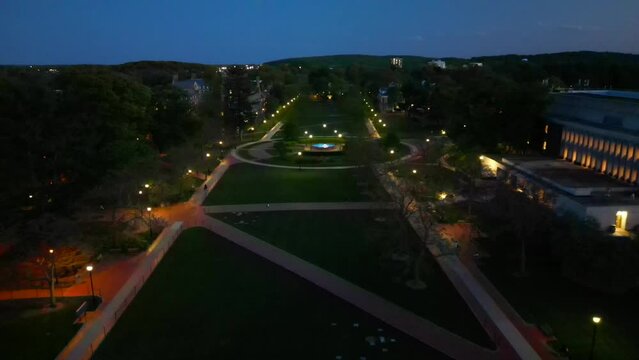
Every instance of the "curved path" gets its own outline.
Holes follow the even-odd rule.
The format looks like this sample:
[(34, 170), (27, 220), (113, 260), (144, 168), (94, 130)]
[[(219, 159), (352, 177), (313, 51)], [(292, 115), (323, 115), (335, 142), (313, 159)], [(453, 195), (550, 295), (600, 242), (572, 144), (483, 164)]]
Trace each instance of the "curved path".
[[(272, 140), (260, 140), (260, 141), (245, 143), (232, 150), (231, 156), (239, 161), (254, 165), (267, 167), (288, 169), (307, 170), (341, 170), (358, 168), (366, 165), (355, 165), (333, 166), (299, 166), (285, 165), (271, 164), (253, 160), (247, 159), (238, 154), (237, 150), (238, 150), (257, 144), (263, 143)], [(402, 141), (401, 143), (410, 148), (410, 153), (399, 159), (387, 162), (384, 164), (390, 164), (398, 162), (403, 162), (411, 159), (417, 155), (418, 151), (416, 146), (407, 142)]]

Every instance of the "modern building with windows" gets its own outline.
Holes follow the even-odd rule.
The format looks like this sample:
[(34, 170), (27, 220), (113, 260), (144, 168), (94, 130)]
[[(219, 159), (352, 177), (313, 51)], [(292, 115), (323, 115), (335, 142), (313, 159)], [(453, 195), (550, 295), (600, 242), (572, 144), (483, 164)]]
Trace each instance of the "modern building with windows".
[(605, 228), (614, 226), (615, 233), (622, 234), (627, 230), (639, 225), (639, 194), (637, 186), (639, 179), (639, 92), (601, 91), (579, 91), (551, 94), (552, 100), (546, 115), (545, 136), (541, 150), (548, 156), (541, 158), (506, 156), (500, 157), (482, 156), (482, 162), (486, 171), (507, 180), (521, 191), (525, 191), (550, 205), (559, 212), (569, 211), (581, 216), (594, 218)]

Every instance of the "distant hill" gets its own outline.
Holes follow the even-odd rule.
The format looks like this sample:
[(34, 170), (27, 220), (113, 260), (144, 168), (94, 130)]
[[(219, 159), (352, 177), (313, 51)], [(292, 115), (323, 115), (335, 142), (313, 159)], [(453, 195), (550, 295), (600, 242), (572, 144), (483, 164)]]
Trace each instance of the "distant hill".
[[(530, 55), (507, 55), (474, 57), (469, 59), (457, 58), (440, 58), (447, 62), (447, 68), (455, 68), (471, 62), (482, 62), (484, 66), (502, 74), (506, 74), (520, 81), (539, 81), (543, 79), (555, 77), (561, 80), (567, 87), (582, 88), (598, 88), (639, 89), (639, 55), (633, 54), (606, 52), (580, 51)], [(322, 56), (284, 59), (266, 63), (274, 65), (288, 64), (292, 66), (300, 66), (314, 68), (320, 67), (345, 68), (351, 65), (359, 65), (370, 70), (389, 68), (392, 55), (384, 56), (358, 55), (335, 55), (331, 56)], [(405, 72), (420, 68), (434, 58), (415, 56), (396, 56), (403, 58)]]
[[(393, 57), (399, 57), (403, 59), (403, 67), (406, 69), (412, 69), (419, 68), (435, 58), (407, 55), (388, 55), (380, 56), (352, 54), (354, 55), (337, 55), (309, 57), (291, 58), (272, 61), (265, 64), (276, 65), (288, 64), (292, 66), (313, 67), (345, 68), (350, 65), (359, 65), (364, 67), (381, 69), (390, 67), (390, 59)], [(452, 58), (444, 59), (445, 60), (457, 60)]]

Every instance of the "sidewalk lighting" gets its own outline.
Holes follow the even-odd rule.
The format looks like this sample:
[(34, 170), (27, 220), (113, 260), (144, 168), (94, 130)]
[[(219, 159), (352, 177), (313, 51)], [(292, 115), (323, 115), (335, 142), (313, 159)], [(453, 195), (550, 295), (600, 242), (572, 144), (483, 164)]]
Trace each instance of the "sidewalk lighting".
[(90, 264), (86, 266), (86, 269), (89, 273), (91, 286), (92, 302), (93, 307), (94, 309), (96, 304), (95, 300), (94, 287), (92, 277), (93, 266)]

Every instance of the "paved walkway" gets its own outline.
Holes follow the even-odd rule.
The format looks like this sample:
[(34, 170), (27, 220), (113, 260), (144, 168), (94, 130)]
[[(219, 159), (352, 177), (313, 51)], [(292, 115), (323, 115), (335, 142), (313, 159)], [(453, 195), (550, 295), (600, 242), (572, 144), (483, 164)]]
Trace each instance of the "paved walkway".
[[(95, 269), (93, 273), (94, 290), (96, 295), (102, 297), (105, 302), (113, 298), (122, 285), (126, 282), (131, 273), (141, 261), (144, 257), (144, 253), (134, 255), (114, 254), (110, 254), (106, 256), (105, 260), (95, 264)], [(77, 284), (70, 287), (60, 288), (56, 288), (56, 297), (91, 296), (91, 290), (88, 275), (85, 271), (81, 271), (79, 280)], [(49, 289), (23, 289), (21, 290), (10, 290), (0, 291), (0, 300), (10, 300), (36, 298), (49, 298)]]
[[(434, 238), (437, 235), (431, 232), (427, 246), (440, 265), (442, 269), (473, 312), (490, 334), (494, 335), (493, 339), (497, 344), (501, 352), (515, 356), (521, 359), (541, 359), (537, 353), (502, 310), (495, 301), (461, 262), (457, 256), (444, 254)], [(383, 167), (379, 167), (375, 173), (379, 174), (380, 181), (389, 194), (394, 197), (399, 197), (396, 179), (391, 177), (385, 172)], [(425, 228), (415, 212), (408, 220), (411, 225), (419, 236), (424, 238)], [(498, 337), (494, 330), (500, 332)], [(487, 319), (492, 325), (486, 324)]]
[(397, 208), (397, 204), (390, 202), (320, 202), (312, 203), (271, 203), (227, 205), (207, 206), (202, 207), (205, 213), (218, 213), (241, 212), (258, 212), (281, 211), (305, 211), (328, 210), (361, 210), (392, 209)]
[(271, 149), (273, 148), (272, 143), (271, 141), (265, 141), (249, 149), (248, 150), (249, 154), (257, 160), (263, 160), (272, 158), (273, 156), (265, 150)]
[(371, 138), (376, 139), (380, 139), (381, 137), (378, 132), (374, 125), (370, 119), (367, 119), (366, 124), (367, 129)]
[(456, 359), (497, 359), (497, 353), (481, 347), (422, 318), (398, 306), (323, 269), (286, 252), (232, 226), (212, 218), (207, 218), (204, 225), (210, 230), (244, 248), (290, 271), (335, 295), (403, 332), (449, 356)]
[(276, 133), (280, 130), (283, 125), (283, 123), (281, 122), (277, 122), (261, 139), (261, 141), (270, 141)]

